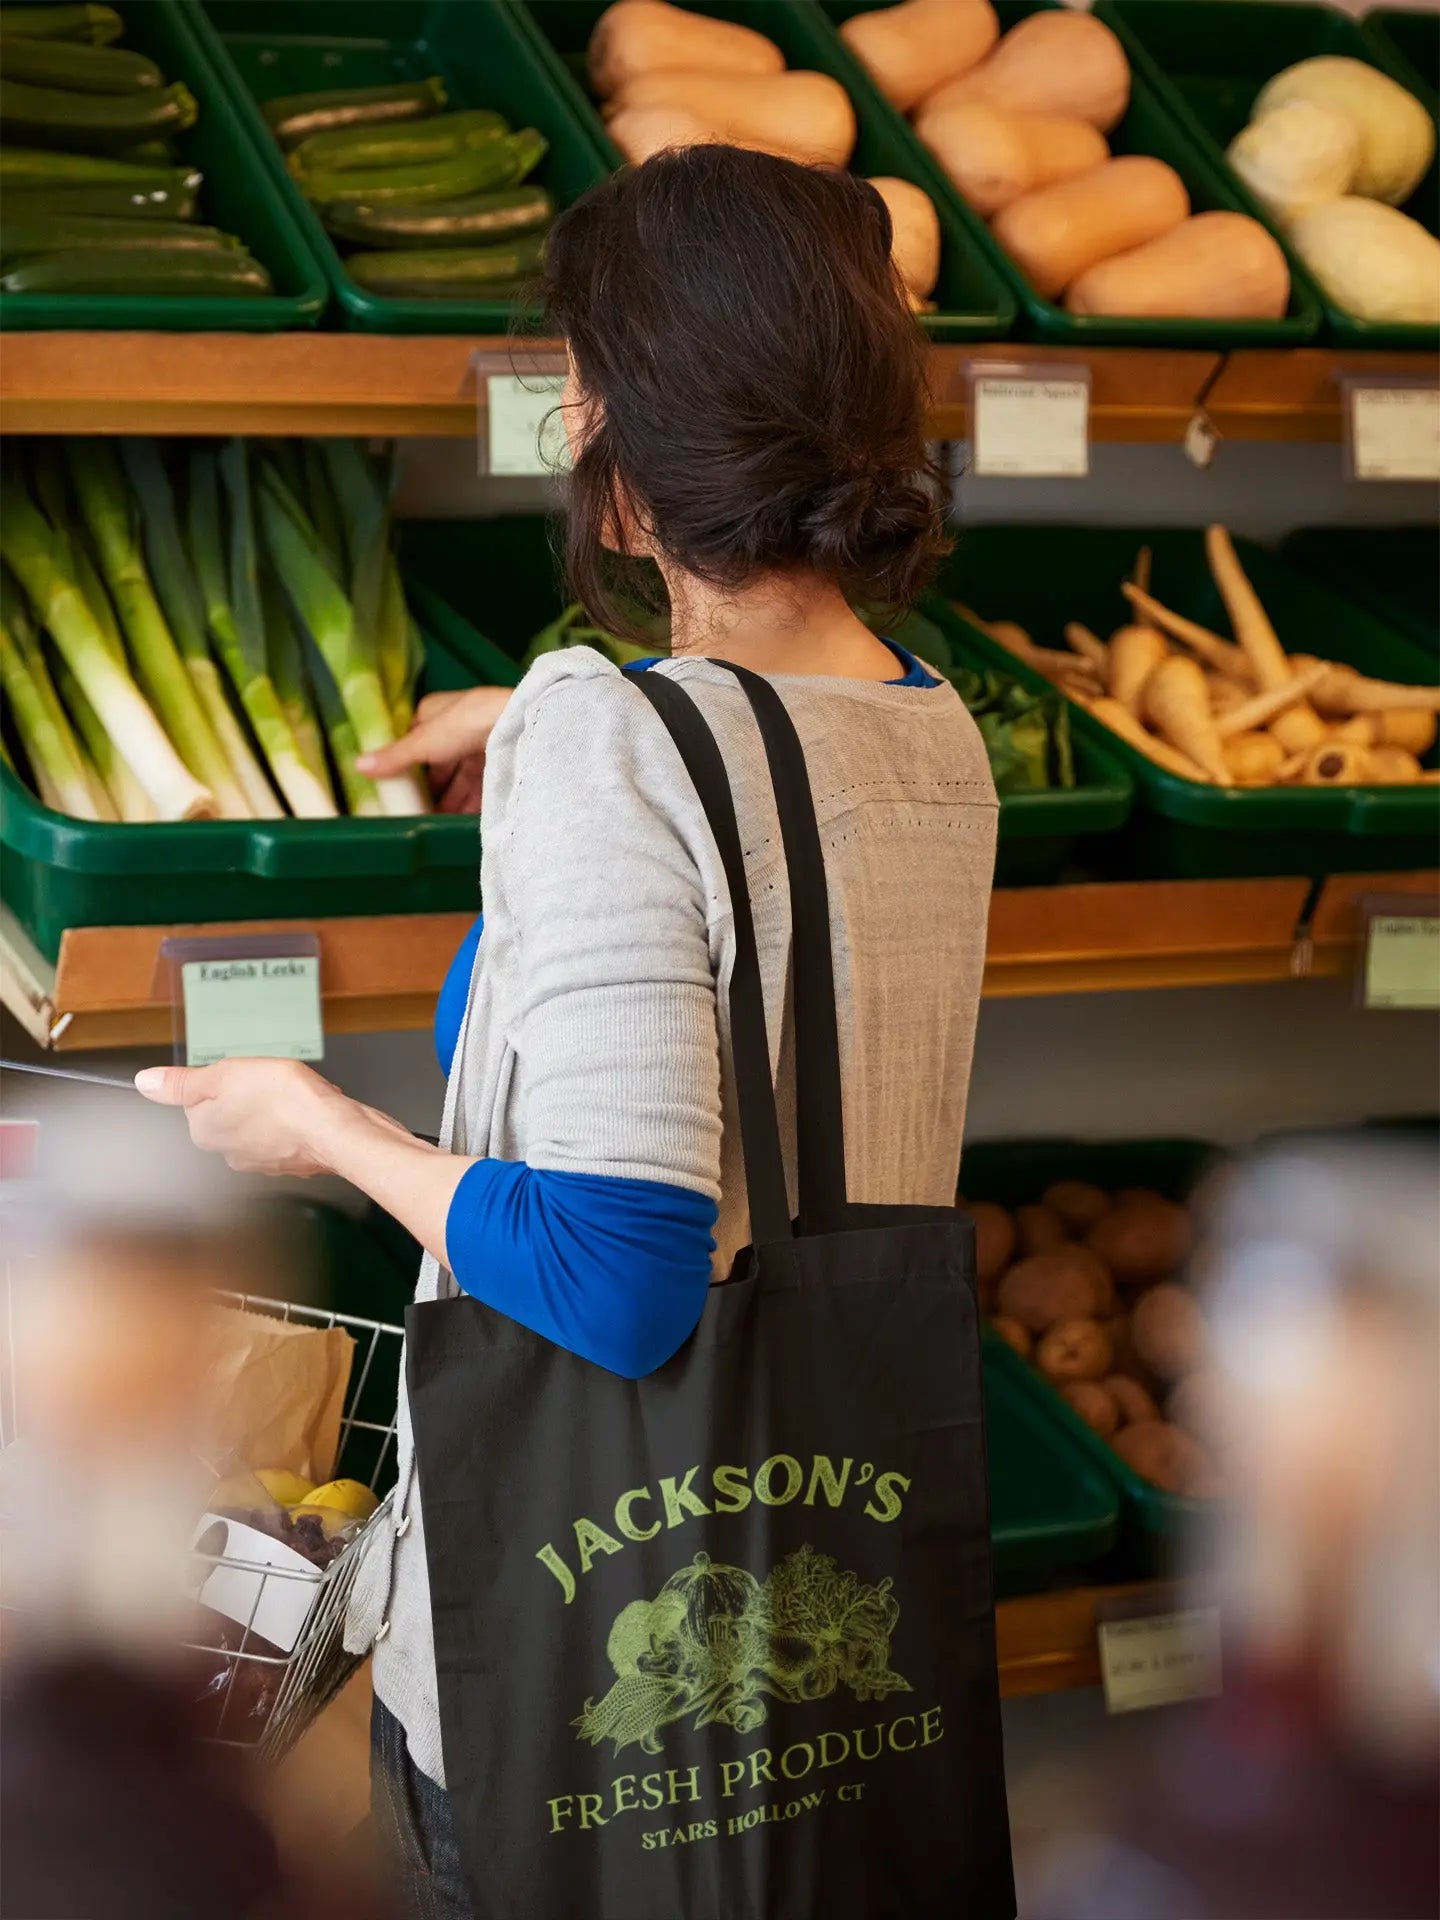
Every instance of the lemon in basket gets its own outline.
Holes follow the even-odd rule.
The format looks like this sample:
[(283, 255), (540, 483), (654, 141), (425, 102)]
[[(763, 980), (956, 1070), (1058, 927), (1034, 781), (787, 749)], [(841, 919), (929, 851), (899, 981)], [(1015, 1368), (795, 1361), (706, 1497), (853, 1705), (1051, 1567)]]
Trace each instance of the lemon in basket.
[(272, 1499), (282, 1506), (295, 1506), (310, 1499), (314, 1491), (314, 1483), (292, 1472), (281, 1469), (262, 1469), (255, 1469), (254, 1476), (263, 1486)]
[(376, 1495), (364, 1484), (352, 1479), (336, 1479), (309, 1492), (303, 1497), (306, 1509), (333, 1509), (355, 1520), (367, 1520), (379, 1504)]

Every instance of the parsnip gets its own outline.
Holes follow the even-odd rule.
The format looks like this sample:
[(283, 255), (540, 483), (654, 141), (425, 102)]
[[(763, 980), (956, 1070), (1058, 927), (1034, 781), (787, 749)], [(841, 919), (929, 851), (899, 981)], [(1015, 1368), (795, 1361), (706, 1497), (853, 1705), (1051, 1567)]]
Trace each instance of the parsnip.
[(1143, 716), (1165, 740), (1203, 768), (1219, 786), (1233, 785), (1216, 722), (1211, 712), (1203, 671), (1196, 661), (1175, 654), (1160, 664), (1144, 683)]
[(1436, 715), (1412, 710), (1387, 710), (1370, 716), (1374, 730), (1372, 737), (1376, 744), (1401, 745), (1421, 759), (1435, 743), (1437, 728)]
[(1365, 771), (1367, 779), (1382, 784), (1412, 783), (1420, 779), (1421, 771), (1418, 759), (1401, 747), (1382, 744), (1370, 747), (1365, 752)]
[(1138, 715), (1142, 690), (1151, 673), (1169, 656), (1169, 648), (1164, 638), (1154, 626), (1128, 625), (1118, 629), (1111, 636), (1107, 652), (1107, 680), (1109, 694)]
[(1253, 786), (1274, 784), (1278, 780), (1285, 758), (1284, 751), (1272, 734), (1261, 732), (1246, 732), (1225, 741), (1224, 752), (1227, 766), (1237, 784)]
[(1093, 717), (1166, 771), (1201, 784), (1213, 784), (1210, 775), (1198, 764), (1149, 732), (1129, 710), (1118, 701), (1107, 696), (1084, 704)]
[[(1251, 662), (1261, 690), (1287, 685), (1293, 670), (1260, 599), (1241, 567), (1227, 529), (1214, 523), (1205, 530), (1205, 548), (1211, 572), (1226, 607), (1236, 638)], [(1326, 739), (1325, 725), (1308, 700), (1293, 704), (1275, 723), (1273, 730), (1283, 746), (1297, 751)]]
[(1067, 644), (1073, 651), (1098, 669), (1101, 674), (1105, 673), (1107, 656), (1105, 643), (1090, 629), (1078, 621), (1073, 621), (1066, 624), (1063, 631)]
[(1250, 662), (1243, 650), (1212, 631), (1166, 607), (1146, 592), (1127, 582), (1122, 584), (1122, 591), (1137, 612), (1175, 639), (1179, 640), (1216, 670), (1247, 684), (1253, 682), (1255, 676)]
[(1240, 682), (1232, 679), (1212, 669), (1207, 669), (1207, 683), (1212, 711), (1218, 720), (1244, 705), (1255, 696)]
[(1306, 670), (1292, 675), (1286, 683), (1257, 694), (1219, 719), (1216, 727), (1222, 740), (1271, 724), (1288, 709), (1302, 701), (1323, 678), (1328, 670), (1326, 663), (1317, 661)]
[(1334, 726), (1331, 731), (1331, 739), (1366, 746), (1374, 745), (1378, 738), (1377, 715), (1359, 715)]
[[(1326, 670), (1314, 690), (1313, 703), (1322, 714), (1344, 716), (1364, 712), (1397, 711), (1440, 712), (1440, 687), (1408, 685), (1374, 680), (1341, 663), (1323, 662)], [(1293, 665), (1309, 664), (1310, 656), (1291, 656)]]
[(1368, 778), (1367, 767), (1370, 749), (1351, 744), (1326, 740), (1310, 751), (1303, 761), (1299, 784), (1323, 786), (1345, 786), (1366, 784)]

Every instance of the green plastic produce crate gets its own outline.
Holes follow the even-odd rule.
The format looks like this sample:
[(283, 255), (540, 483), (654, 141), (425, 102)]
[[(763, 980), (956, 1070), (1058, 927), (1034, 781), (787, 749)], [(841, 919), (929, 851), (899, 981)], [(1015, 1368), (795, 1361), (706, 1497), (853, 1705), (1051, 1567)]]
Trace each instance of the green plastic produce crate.
[[(981, 222), (977, 221), (989, 254), (1019, 302), (1021, 331), (1048, 343), (1080, 346), (1104, 344), (1183, 347), (1197, 349), (1299, 345), (1313, 338), (1320, 324), (1320, 309), (1309, 284), (1293, 280), (1287, 314), (1278, 320), (1154, 318), (1070, 315), (1060, 303), (1040, 297)], [(1181, 178), (1190, 196), (1192, 211), (1252, 211), (1232, 177), (1174, 118), (1139, 67), (1132, 73), (1132, 95), (1126, 114), (1107, 137), (1113, 155), (1146, 154), (1168, 163)], [(1060, 6), (1063, 0), (995, 0), (1002, 34), (1032, 14)], [(820, 0), (833, 23), (887, 4), (889, 0)]]
[(1282, 546), (1283, 557), (1297, 568), (1328, 581), (1347, 599), (1364, 608), (1430, 654), (1440, 654), (1440, 530), (1420, 526), (1399, 528), (1332, 527), (1300, 530), (1287, 537)]
[[(1127, 830), (1103, 843), (1109, 871), (1188, 878), (1277, 875), (1316, 876), (1337, 872), (1419, 868), (1433, 865), (1440, 825), (1440, 793), (1433, 787), (1219, 789), (1171, 775), (1074, 706), (1075, 730), (1103, 744), (1134, 780), (1138, 799)], [(1205, 559), (1198, 531), (1042, 526), (976, 527), (965, 533), (939, 581), (939, 594), (964, 603), (984, 619), (1015, 619), (1039, 644), (1061, 645), (1064, 623), (1077, 619), (1104, 637), (1132, 616), (1120, 590), (1143, 543), (1153, 550), (1152, 591), (1166, 606), (1224, 634), (1229, 626)], [(1415, 684), (1434, 683), (1438, 665), (1382, 620), (1243, 539), (1236, 549), (1287, 650), (1336, 659), (1375, 677)], [(1013, 656), (971, 626), (971, 634), (990, 662), (1013, 667)], [(1433, 747), (1425, 764), (1437, 764)]]
[(168, 82), (183, 82), (198, 102), (198, 123), (176, 142), (180, 161), (202, 172), (201, 218), (237, 236), (270, 273), (275, 291), (262, 297), (0, 293), (0, 329), (93, 329), (267, 331), (315, 325), (328, 300), (324, 278), (290, 202), (259, 157), (226, 87), (217, 79), (194, 31), (192, 9), (177, 0), (131, 0), (123, 9), (125, 28), (122, 45), (157, 61)]
[(396, 298), (367, 293), (350, 278), (338, 249), (291, 178), (258, 102), (295, 93), (373, 85), (440, 75), (452, 108), (486, 107), (502, 113), (514, 127), (535, 126), (549, 143), (549, 151), (531, 177), (564, 207), (606, 176), (606, 170), (591, 140), (541, 61), (509, 0), (300, 0), (209, 0), (198, 18), (214, 68), (222, 75), (278, 188), (286, 195), (322, 265), (348, 326), (365, 332), (502, 334), (518, 319), (534, 319), (534, 311), (509, 301)]
[[(942, 240), (940, 276), (933, 294), (937, 311), (920, 316), (931, 338), (948, 341), (1003, 338), (1014, 328), (1015, 302), (993, 259), (994, 245), (905, 125), (893, 112), (830, 29), (814, 0), (701, 0), (688, 10), (740, 22), (768, 36), (780, 47), (790, 68), (824, 71), (840, 81), (850, 95), (857, 120), (857, 142), (850, 166), (859, 175), (901, 177), (926, 190), (937, 208)], [(536, 43), (543, 49), (557, 84), (565, 88), (577, 115), (584, 115), (598, 148), (612, 168), (624, 162), (608, 138), (585, 82), (585, 53), (590, 35), (608, 0), (534, 0), (525, 10)]]
[[(1365, 60), (1405, 84), (1404, 69), (1387, 60), (1353, 20), (1329, 5), (1296, 4), (1296, 0), (1099, 0), (1095, 10), (1121, 37), (1136, 73), (1164, 99), (1176, 122), (1211, 164), (1223, 171), (1237, 203), (1260, 218), (1283, 240), (1278, 228), (1224, 161), (1225, 148), (1248, 122), (1255, 97), (1274, 75), (1301, 60), (1326, 54)], [(1438, 342), (1435, 327), (1362, 321), (1333, 303), (1291, 252), (1291, 268), (1297, 291), (1320, 304), (1328, 337), (1344, 346), (1433, 350)], [(1436, 233), (1440, 202), (1440, 166), (1434, 162), (1403, 210)]]
[[(439, 521), (407, 523), (402, 529), (402, 549), (408, 574), (429, 584), (488, 633), (505, 653), (518, 661), (534, 634), (556, 617), (563, 604), (559, 570), (552, 542), (552, 523), (537, 515), (469, 523)], [(1075, 738), (1077, 788), (1002, 797), (997, 881), (1006, 885), (1038, 884), (1055, 879), (1080, 840), (1119, 829), (1130, 815), (1134, 786), (1116, 758), (1090, 737)], [(986, 666), (992, 663), (974, 648), (971, 630), (951, 618), (944, 629), (958, 665)], [(1045, 684), (1012, 661), (1005, 663), (1013, 677), (1037, 689)], [(902, 621), (895, 637), (905, 641)]]
[(1413, 90), (1434, 113), (1440, 108), (1440, 19), (1434, 10), (1379, 9), (1365, 16), (1360, 26), (1384, 65)]
[[(47, 809), (10, 770), (0, 764), (0, 895), (45, 955), (54, 960), (66, 927), (266, 919), (308, 919), (357, 914), (434, 912), (478, 907), (479, 839), (474, 818), (439, 814), (401, 818), (112, 824), (81, 822)], [(489, 683), (514, 684), (515, 668), (432, 593), (407, 581), (407, 596), (427, 642), (422, 692)]]
[[(1099, 1142), (1047, 1138), (974, 1144), (964, 1150), (961, 1187), (967, 1201), (991, 1201), (1009, 1208), (1038, 1201), (1046, 1188), (1059, 1179), (1079, 1179), (1111, 1190), (1126, 1186), (1150, 1188), (1172, 1199), (1187, 1199), (1218, 1155), (1207, 1143), (1184, 1138)], [(1020, 1380), (1075, 1451), (1108, 1477), (1119, 1493), (1121, 1510), (1118, 1550), (1128, 1571), (1151, 1575), (1170, 1565), (1190, 1526), (1205, 1516), (1212, 1503), (1166, 1492), (1147, 1481), (1125, 1463), (1107, 1441), (1086, 1424), (1037, 1371), (1007, 1350)]]

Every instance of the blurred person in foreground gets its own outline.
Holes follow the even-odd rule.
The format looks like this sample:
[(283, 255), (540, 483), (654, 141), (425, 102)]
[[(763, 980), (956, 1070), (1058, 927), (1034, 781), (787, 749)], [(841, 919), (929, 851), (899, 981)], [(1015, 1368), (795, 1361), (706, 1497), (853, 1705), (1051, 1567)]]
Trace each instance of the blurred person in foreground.
[(1200, 1269), (1213, 1340), (1216, 1432), (1231, 1493), (1204, 1545), (1218, 1579), (1194, 1597), (1218, 1597), (1224, 1638), (1224, 1694), (1212, 1704), (1157, 1713), (1145, 1764), (1104, 1780), (1091, 1831), (1065, 1833), (1047, 1852), (1029, 1920), (1433, 1920), (1440, 1908), (1440, 1716), (1440, 1194), (1433, 1151), (1355, 1140), (1270, 1152), (1223, 1181), (1213, 1214), (1214, 1239)]
[[(232, 1218), (220, 1219), (200, 1178), (161, 1190), (169, 1158), (117, 1137), (109, 1116), (75, 1113), (45, 1124), (43, 1146), (59, 1178), (0, 1189), (5, 1287), (0, 1522), (3, 1527), (3, 1764), (0, 1768), (0, 1913), (8, 1920), (368, 1920), (382, 1920), (373, 1892), (318, 1826), (306, 1859), (277, 1844), (261, 1771), (248, 1756), (202, 1740), (203, 1689), (181, 1643), (192, 1636), (190, 1545), (212, 1476), (204, 1466), (211, 1293), (252, 1284), (254, 1251)], [(100, 1160), (83, 1150), (93, 1120), (92, 1148), (109, 1139)]]

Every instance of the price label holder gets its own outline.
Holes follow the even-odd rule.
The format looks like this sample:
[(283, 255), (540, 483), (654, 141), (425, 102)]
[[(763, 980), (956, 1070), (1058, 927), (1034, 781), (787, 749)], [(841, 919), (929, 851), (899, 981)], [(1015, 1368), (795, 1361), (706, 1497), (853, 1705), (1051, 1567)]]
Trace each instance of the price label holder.
[(174, 1034), (174, 1058), (179, 1065), (202, 1066), (235, 1057), (282, 1058), (313, 1062), (324, 1058), (319, 938), (312, 934), (288, 931), (270, 934), (169, 938), (161, 942), (159, 965), (167, 975)]
[(1096, 1611), (1102, 1683), (1107, 1710), (1112, 1715), (1217, 1697), (1222, 1690), (1220, 1610), (1217, 1604), (1188, 1598), (1177, 1591), (1165, 1596), (1149, 1595), (1133, 1600), (1119, 1596)]
[(1363, 933), (1359, 987), (1359, 1000), (1366, 1009), (1383, 1010), (1440, 1011), (1440, 902), (1423, 896), (1366, 897), (1359, 902)]
[(1362, 481), (1440, 482), (1440, 383), (1432, 376), (1397, 373), (1346, 377), (1342, 383), (1342, 412), (1348, 477)]
[(476, 352), (471, 358), (476, 377), (478, 472), (498, 477), (554, 477), (569, 470), (569, 452), (559, 405), (566, 378), (565, 354), (552, 351), (526, 352), (518, 349), (512, 353)]
[(977, 477), (1032, 478), (1086, 478), (1089, 472), (1090, 370), (1083, 365), (1046, 365), (1043, 369), (1029, 363), (972, 359), (965, 366), (971, 425), (971, 473)]

